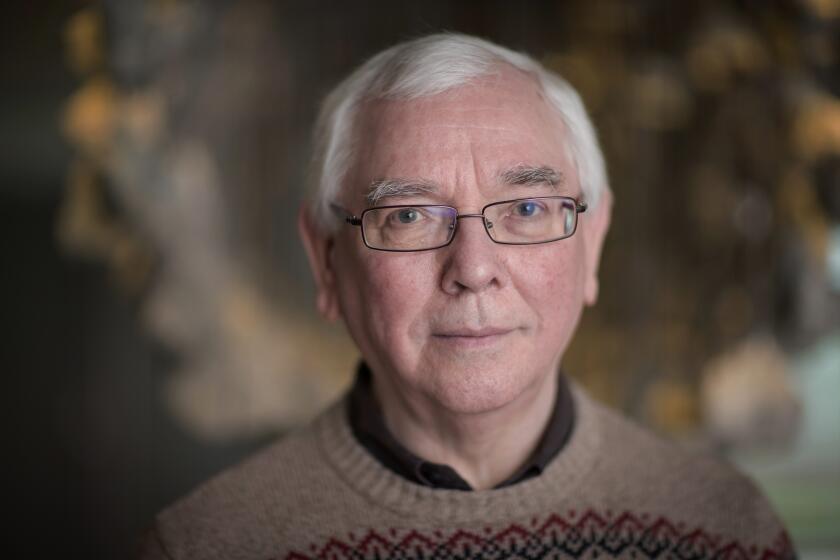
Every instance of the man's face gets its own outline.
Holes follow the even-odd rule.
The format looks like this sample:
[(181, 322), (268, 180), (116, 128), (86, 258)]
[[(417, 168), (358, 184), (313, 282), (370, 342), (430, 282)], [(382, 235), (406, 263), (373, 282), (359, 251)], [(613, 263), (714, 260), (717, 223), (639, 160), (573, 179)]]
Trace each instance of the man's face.
[[(479, 219), (461, 219), (451, 245), (440, 249), (408, 253), (381, 252), (364, 247), (358, 228), (342, 227), (331, 241), (325, 238), (321, 308), (328, 316), (341, 316), (373, 372), (380, 392), (409, 403), (430, 403), (456, 413), (476, 413), (497, 409), (539, 391), (556, 369), (578, 322), (584, 302), (593, 303), (597, 292), (596, 269), (607, 213), (580, 214), (577, 234), (564, 240), (541, 245), (511, 246), (492, 242)], [(358, 215), (367, 206), (366, 195), (372, 182), (385, 179), (410, 180), (434, 186), (434, 192), (382, 199), (376, 205), (432, 203), (454, 206), (462, 213), (477, 213), (490, 202), (533, 196), (565, 195), (582, 198), (577, 173), (567, 156), (565, 127), (530, 78), (507, 68), (499, 74), (430, 98), (375, 102), (365, 107), (359, 125), (357, 158), (338, 203)], [(508, 184), (504, 172), (525, 167), (551, 168), (561, 176), (557, 183)]]

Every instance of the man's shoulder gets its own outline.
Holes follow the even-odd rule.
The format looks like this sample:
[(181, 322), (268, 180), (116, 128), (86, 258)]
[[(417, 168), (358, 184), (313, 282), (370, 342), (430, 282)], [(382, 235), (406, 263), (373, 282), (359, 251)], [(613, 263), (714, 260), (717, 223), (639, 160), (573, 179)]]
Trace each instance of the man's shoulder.
[(268, 497), (266, 490), (271, 488), (271, 497), (277, 497), (278, 490), (294, 487), (299, 478), (312, 473), (312, 465), (320, 462), (316, 430), (310, 425), (283, 436), (204, 482), (183, 498), (164, 511), (163, 515), (181, 510), (201, 508), (207, 505), (220, 505), (232, 507), (240, 503), (252, 509), (255, 502), (259, 503)]
[(724, 458), (707, 448), (676, 442), (603, 405), (594, 403), (601, 426), (603, 455), (598, 466), (612, 473), (622, 472), (625, 476), (610, 476), (615, 484), (631, 486), (655, 483), (659, 485), (676, 485), (682, 488), (701, 488), (707, 493), (717, 488), (724, 488), (749, 493), (757, 492), (755, 485)]
[(591, 403), (602, 433), (601, 455), (590, 479), (590, 486), (595, 486), (617, 512), (630, 508), (648, 514), (651, 520), (675, 520), (710, 535), (727, 535), (739, 541), (750, 542), (760, 534), (769, 539), (783, 539), (778, 543), (781, 548), (786, 537), (783, 526), (762, 492), (752, 480), (723, 458), (706, 449), (682, 445), (663, 437), (610, 409), (597, 403)]
[(158, 514), (152, 536), (148, 537), (152, 544), (163, 548), (169, 557), (226, 557), (226, 542), (240, 555), (243, 551), (241, 547), (250, 543), (254, 548), (250, 553), (258, 555), (272, 551), (260, 549), (270, 543), (282, 542), (283, 532), (292, 513), (300, 510), (301, 504), (315, 503), (319, 488), (332, 478), (331, 468), (323, 456), (318, 438), (318, 433), (327, 418), (340, 413), (337, 405), (324, 413), (309, 425), (288, 434), (205, 482), (190, 493)]

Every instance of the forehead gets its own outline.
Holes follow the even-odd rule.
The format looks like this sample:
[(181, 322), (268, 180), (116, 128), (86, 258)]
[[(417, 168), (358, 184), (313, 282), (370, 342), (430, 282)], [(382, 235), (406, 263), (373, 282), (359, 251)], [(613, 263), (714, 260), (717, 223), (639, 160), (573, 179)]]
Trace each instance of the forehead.
[(438, 95), (411, 100), (383, 100), (367, 103), (360, 112), (356, 127), (356, 159), (351, 179), (358, 186), (364, 186), (372, 180), (393, 177), (420, 178), (444, 184), (471, 178), (485, 182), (507, 169), (521, 165), (554, 167), (569, 175), (565, 126), (560, 116), (548, 103), (535, 79), (514, 69), (504, 68), (499, 71)]

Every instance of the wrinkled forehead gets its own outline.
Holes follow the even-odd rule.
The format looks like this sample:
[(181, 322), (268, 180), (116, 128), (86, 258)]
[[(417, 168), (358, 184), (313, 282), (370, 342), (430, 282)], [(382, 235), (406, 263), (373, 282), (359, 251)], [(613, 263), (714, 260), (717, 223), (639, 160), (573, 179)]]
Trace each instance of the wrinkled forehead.
[(437, 95), (413, 99), (392, 99), (368, 101), (362, 106), (355, 124), (353, 179), (364, 181), (395, 167), (409, 167), (401, 173), (418, 174), (424, 170), (413, 166), (428, 166), (456, 153), (442, 149), (448, 147), (454, 150), (467, 145), (476, 151), (474, 156), (487, 165), (496, 164), (501, 167), (523, 164), (568, 167), (565, 124), (559, 114), (548, 102), (535, 78), (518, 70), (504, 67), (498, 71)]

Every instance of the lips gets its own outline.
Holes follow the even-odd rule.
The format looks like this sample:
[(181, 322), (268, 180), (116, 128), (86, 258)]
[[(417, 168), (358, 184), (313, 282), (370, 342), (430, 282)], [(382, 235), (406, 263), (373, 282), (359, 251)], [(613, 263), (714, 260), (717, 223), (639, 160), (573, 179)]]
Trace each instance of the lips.
[(488, 351), (510, 340), (509, 336), (517, 329), (493, 327), (487, 327), (478, 329), (465, 328), (443, 329), (434, 333), (432, 338), (441, 345), (457, 352)]
[(461, 328), (451, 329), (443, 329), (440, 331), (435, 333), (434, 336), (446, 338), (474, 338), (479, 339), (502, 335), (510, 333), (513, 329), (509, 328), (489, 327), (478, 329)]

